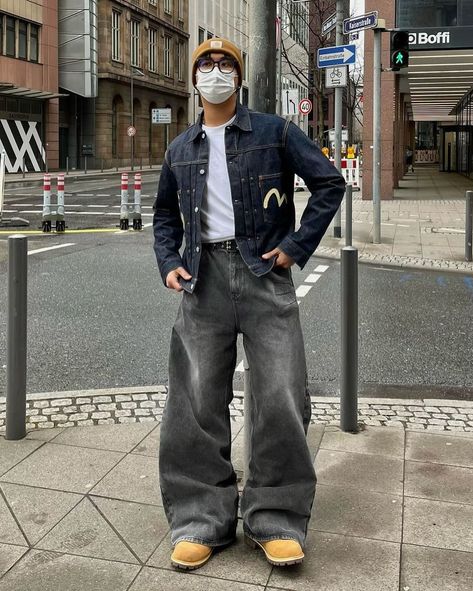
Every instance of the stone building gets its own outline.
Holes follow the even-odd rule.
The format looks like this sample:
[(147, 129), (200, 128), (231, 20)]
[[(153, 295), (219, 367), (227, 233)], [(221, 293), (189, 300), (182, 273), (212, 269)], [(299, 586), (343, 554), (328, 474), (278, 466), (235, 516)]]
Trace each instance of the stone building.
[[(162, 163), (166, 145), (187, 126), (188, 83), (188, 0), (136, 0), (132, 3), (126, 0), (101, 0), (97, 4), (97, 94), (86, 98), (72, 94), (62, 102), (61, 123), (71, 130), (67, 144), (71, 167), (83, 167), (85, 155), (91, 167), (129, 166), (133, 160), (135, 166)], [(171, 108), (172, 119), (171, 125), (152, 124), (151, 113), (154, 108)], [(133, 137), (127, 134), (129, 127), (135, 127), (136, 133)]]
[(58, 164), (58, 61), (57, 0), (1, 0), (0, 5), (0, 151), (6, 151), (6, 172), (33, 171), (44, 170), (45, 164), (54, 169)]

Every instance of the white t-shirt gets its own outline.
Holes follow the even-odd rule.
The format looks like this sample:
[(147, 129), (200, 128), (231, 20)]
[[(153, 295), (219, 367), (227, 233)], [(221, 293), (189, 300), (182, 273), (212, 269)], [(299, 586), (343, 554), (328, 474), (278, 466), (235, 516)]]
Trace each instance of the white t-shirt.
[(201, 234), (203, 242), (215, 242), (235, 238), (234, 213), (233, 209), (230, 183), (226, 159), (225, 144), (225, 128), (235, 120), (235, 115), (231, 120), (222, 125), (211, 127), (204, 125), (202, 127), (206, 134), (209, 145), (209, 162), (206, 189), (201, 208)]

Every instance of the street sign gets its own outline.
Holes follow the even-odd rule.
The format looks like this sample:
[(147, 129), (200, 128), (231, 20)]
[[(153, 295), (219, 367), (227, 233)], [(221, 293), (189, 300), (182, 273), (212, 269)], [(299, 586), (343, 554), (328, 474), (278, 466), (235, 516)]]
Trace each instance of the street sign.
[(357, 32), (350, 34), (350, 39), (349, 37), (350, 42), (351, 42), (355, 41), (359, 39), (359, 33)]
[(348, 79), (347, 70), (347, 66), (338, 66), (334, 67), (325, 69), (326, 75), (325, 86), (327, 88), (346, 87)]
[[(329, 130), (329, 140), (330, 142), (334, 142), (335, 140), (335, 131), (336, 130), (333, 129)], [(348, 130), (346, 129), (342, 129), (342, 141), (348, 141)]]
[(371, 28), (376, 28), (378, 25), (378, 11), (371, 11), (373, 12), (366, 13), (362, 15), (346, 19), (343, 22), (343, 30), (344, 34), (349, 34), (358, 31)]
[(152, 124), (170, 124), (172, 121), (172, 112), (171, 108), (163, 108), (159, 109), (152, 109)]
[(355, 63), (356, 53), (356, 45), (345, 45), (343, 46), (339, 46), (323, 48), (318, 49), (318, 68), (325, 68), (340, 65), (347, 65)]
[(303, 115), (308, 115), (312, 110), (312, 102), (310, 99), (307, 98), (303, 99), (299, 102), (299, 112)]
[(322, 35), (326, 35), (332, 31), (336, 26), (337, 17), (337, 13), (335, 12), (327, 19), (322, 23)]
[(136, 133), (136, 128), (133, 126), (128, 126), (127, 130), (127, 134), (129, 137), (133, 137)]
[(297, 115), (298, 110), (299, 96), (297, 89), (287, 89), (282, 91), (282, 111), (284, 116), (288, 116)]

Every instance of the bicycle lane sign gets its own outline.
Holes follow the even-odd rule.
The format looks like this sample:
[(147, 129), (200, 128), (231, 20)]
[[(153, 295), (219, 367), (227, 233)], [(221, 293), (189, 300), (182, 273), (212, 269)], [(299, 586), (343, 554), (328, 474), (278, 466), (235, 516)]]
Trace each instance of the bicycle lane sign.
[(348, 78), (347, 73), (347, 66), (334, 66), (336, 67), (327, 68), (325, 69), (326, 75), (326, 88), (346, 87)]

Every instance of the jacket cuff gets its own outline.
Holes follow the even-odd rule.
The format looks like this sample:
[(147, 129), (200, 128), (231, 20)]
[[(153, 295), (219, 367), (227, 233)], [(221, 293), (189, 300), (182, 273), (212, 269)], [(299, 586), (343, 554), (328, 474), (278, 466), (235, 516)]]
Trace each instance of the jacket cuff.
[(284, 253), (294, 259), (302, 270), (310, 257), (298, 244), (289, 237), (286, 237), (278, 246)]
[(180, 256), (177, 255), (170, 258), (160, 267), (160, 271), (163, 282), (166, 288), (166, 279), (169, 272), (178, 268), (179, 267), (184, 267), (183, 262)]

